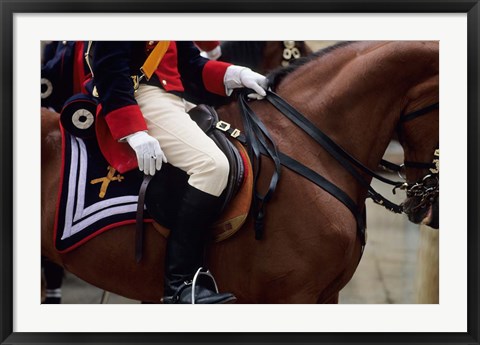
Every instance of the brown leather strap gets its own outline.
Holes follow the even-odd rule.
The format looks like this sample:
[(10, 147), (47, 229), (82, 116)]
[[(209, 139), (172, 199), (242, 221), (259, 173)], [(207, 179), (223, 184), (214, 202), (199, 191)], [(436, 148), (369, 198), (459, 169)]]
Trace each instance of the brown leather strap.
[(144, 227), (143, 217), (144, 209), (144, 203), (147, 187), (153, 176), (149, 175), (144, 175), (144, 177), (139, 191), (139, 195), (137, 207), (136, 220), (136, 232), (135, 236), (136, 240), (136, 252), (135, 254), (137, 264), (141, 261), (143, 254), (143, 249)]

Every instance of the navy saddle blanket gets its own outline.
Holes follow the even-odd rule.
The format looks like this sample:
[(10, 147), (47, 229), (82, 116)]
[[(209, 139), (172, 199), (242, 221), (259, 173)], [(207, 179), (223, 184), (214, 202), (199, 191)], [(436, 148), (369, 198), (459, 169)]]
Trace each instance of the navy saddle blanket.
[[(54, 242), (56, 249), (61, 252), (68, 252), (97, 235), (109, 229), (123, 225), (135, 223), (139, 191), (143, 176), (142, 171), (136, 170), (124, 174), (120, 174), (111, 167), (103, 157), (98, 147), (96, 138), (84, 139), (72, 136), (61, 127), (63, 144), (62, 151), (62, 166), (60, 187), (57, 205)], [(152, 221), (151, 217), (145, 211), (144, 221)]]

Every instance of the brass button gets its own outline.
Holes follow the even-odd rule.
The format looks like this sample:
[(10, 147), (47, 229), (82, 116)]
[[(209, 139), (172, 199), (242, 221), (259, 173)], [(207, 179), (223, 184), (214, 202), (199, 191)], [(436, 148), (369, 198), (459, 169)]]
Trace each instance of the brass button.
[(167, 83), (167, 81), (166, 80), (162, 80), (162, 84), (165, 86)]

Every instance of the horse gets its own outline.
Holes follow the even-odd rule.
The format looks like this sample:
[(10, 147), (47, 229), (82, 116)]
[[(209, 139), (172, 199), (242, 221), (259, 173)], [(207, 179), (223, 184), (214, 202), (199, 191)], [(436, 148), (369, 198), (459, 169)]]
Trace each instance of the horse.
[[(428, 168), (420, 163), (434, 161), (439, 142), (439, 109), (431, 106), (439, 101), (439, 44), (435, 41), (361, 41), (341, 43), (317, 52), (269, 75), (272, 90), (290, 104), (316, 127), (368, 169), (377, 167), (392, 137), (396, 132), (404, 151), (404, 160), (418, 164), (406, 165), (407, 196), (403, 208), (411, 221), (435, 226), (439, 219), (438, 195), (425, 197), (416, 191), (429, 174)], [(238, 303), (338, 303), (339, 293), (352, 277), (361, 258), (364, 244), (355, 215), (334, 196), (288, 168), (283, 167), (275, 192), (266, 206), (263, 237), (256, 240), (254, 232), (255, 219), (251, 214), (237, 233), (224, 241), (209, 244), (206, 254), (206, 265), (216, 278), (220, 290), (235, 293)], [(158, 303), (162, 297), (165, 238), (151, 223), (146, 226), (143, 260), (137, 264), (134, 259), (134, 225), (125, 225), (105, 232), (72, 251), (60, 255), (52, 242), (61, 162), (61, 139), (57, 114), (42, 108), (42, 189), (41, 196), (42, 218), (41, 253), (92, 285), (131, 299)], [(294, 125), (267, 99), (248, 102), (249, 107), (263, 122), (278, 151), (292, 157), (319, 174), (343, 191), (357, 206), (360, 212), (364, 209), (369, 187), (360, 183), (327, 151)], [(232, 102), (217, 109), (220, 119), (243, 131), (244, 127), (238, 103)], [(266, 190), (275, 164), (265, 158), (258, 176), (258, 190)], [(372, 177), (363, 171), (358, 171), (369, 183)]]

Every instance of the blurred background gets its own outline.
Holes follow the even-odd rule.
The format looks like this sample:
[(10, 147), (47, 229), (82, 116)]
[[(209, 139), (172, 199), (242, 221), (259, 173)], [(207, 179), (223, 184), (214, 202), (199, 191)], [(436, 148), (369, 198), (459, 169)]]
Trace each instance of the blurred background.
[[(408, 221), (406, 216), (393, 213), (367, 199), (367, 243), (363, 257), (352, 279), (341, 292), (339, 303), (344, 304), (412, 304), (417, 303), (434, 304), (438, 303), (438, 231), (427, 227), (416, 225)], [(138, 301), (130, 300), (94, 287), (65, 271), (61, 292), (61, 303), (67, 304), (130, 303), (141, 303)], [(391, 186), (374, 180), (372, 184), (373, 188), (388, 199), (399, 204), (405, 197), (404, 191), (398, 191), (396, 196), (392, 194)], [(383, 159), (399, 164), (403, 162), (403, 152), (401, 146), (396, 142), (392, 141)], [(314, 51), (336, 43), (336, 41), (304, 41)], [(383, 172), (385, 177), (395, 180), (399, 179), (396, 174)], [(45, 297), (44, 279), (42, 279), (42, 302)]]

